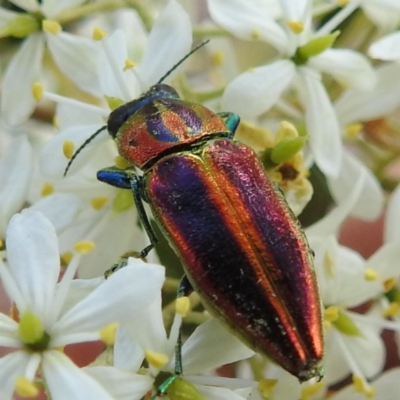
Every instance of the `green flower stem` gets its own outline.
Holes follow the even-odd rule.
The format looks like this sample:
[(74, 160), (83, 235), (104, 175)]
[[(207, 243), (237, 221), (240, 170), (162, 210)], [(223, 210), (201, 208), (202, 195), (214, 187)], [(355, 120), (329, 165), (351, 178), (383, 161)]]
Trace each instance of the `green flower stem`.
[(176, 293), (178, 289), (179, 285), (179, 279), (176, 279), (167, 277), (165, 280), (163, 287), (163, 291), (167, 293)]
[(144, 1), (140, 0), (109, 0), (101, 2), (85, 4), (81, 6), (68, 10), (64, 11), (57, 16), (54, 20), (58, 22), (62, 25), (73, 22), (94, 13), (114, 11), (115, 10), (126, 7), (132, 8), (136, 10), (144, 25), (149, 32), (153, 24), (153, 19)]
[(209, 316), (203, 312), (192, 311), (188, 313), (184, 320), (186, 324), (187, 323), (194, 324), (196, 325), (199, 325), (205, 322), (209, 319)]
[(230, 33), (222, 28), (216, 27), (208, 28), (210, 27), (204, 28), (206, 27), (198, 27), (193, 29), (193, 37), (199, 39), (213, 37), (230, 36)]

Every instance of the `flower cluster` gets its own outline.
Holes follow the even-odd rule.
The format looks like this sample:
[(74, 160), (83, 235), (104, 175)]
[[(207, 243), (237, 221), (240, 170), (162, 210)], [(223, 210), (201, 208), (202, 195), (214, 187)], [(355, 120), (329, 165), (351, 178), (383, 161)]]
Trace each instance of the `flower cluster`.
[[(400, 2), (396, 0), (204, 0), (199, 2), (116, 0), (8, 0), (0, 8), (0, 233), (0, 400), (18, 398), (149, 400), (168, 396), (171, 400), (236, 399), (300, 400), (393, 398), (400, 372), (399, 352), (400, 314), (400, 122)], [(199, 105), (216, 112), (236, 140), (253, 149), (272, 184), (302, 223), (313, 255), (315, 274), (318, 284), (324, 337), (323, 380), (313, 379), (303, 383), (278, 365), (249, 349), (231, 332), (209, 314), (209, 298), (203, 292), (183, 293), (188, 281), (176, 279), (182, 272), (181, 261), (163, 240), (162, 215), (152, 215), (146, 203), (152, 189), (145, 186), (139, 167), (150, 168), (154, 166), (151, 140), (159, 137), (165, 147), (156, 149), (162, 156), (172, 154), (170, 146), (183, 119), (192, 134), (221, 125), (206, 122)], [(179, 118), (168, 109), (152, 108), (153, 86), (161, 83), (171, 85), (192, 110)], [(140, 147), (134, 163), (119, 147), (120, 127), (133, 132), (128, 140)], [(244, 226), (237, 236), (249, 242), (259, 220), (244, 223), (236, 209), (231, 212)], [(217, 242), (219, 222), (209, 218), (200, 232)], [(178, 234), (175, 245), (191, 254), (194, 240)], [(206, 158), (189, 140), (177, 152)], [(252, 243), (255, 253), (273, 255), (279, 241), (273, 237), (267, 253)], [(127, 119), (143, 106), (151, 116), (146, 121), (139, 112)], [(149, 132), (146, 143), (135, 143), (142, 131)], [(187, 202), (197, 202), (200, 214), (203, 205), (189, 192)], [(100, 170), (113, 187), (96, 180)], [(225, 300), (211, 293), (217, 309)], [(176, 222), (176, 230), (195, 221)], [(174, 193), (174, 205), (185, 194)], [(168, 92), (168, 99), (177, 99), (177, 93)], [(213, 138), (206, 132), (201, 144)], [(215, 182), (221, 187), (232, 182)], [(245, 293), (229, 293), (239, 298)], [(226, 132), (217, 135), (232, 138)]]

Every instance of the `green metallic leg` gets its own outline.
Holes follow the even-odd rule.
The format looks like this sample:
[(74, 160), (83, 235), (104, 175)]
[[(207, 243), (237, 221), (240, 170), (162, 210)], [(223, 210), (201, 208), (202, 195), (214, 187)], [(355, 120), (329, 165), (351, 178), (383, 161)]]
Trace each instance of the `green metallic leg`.
[[(182, 356), (181, 352), (182, 344), (182, 329), (180, 326), (179, 330), (177, 342), (175, 346), (175, 373), (162, 383), (159, 387), (156, 394), (152, 396), (149, 400), (155, 400), (157, 396), (161, 396), (166, 394), (169, 387), (175, 380), (178, 376), (182, 374), (183, 370), (182, 365)], [(193, 292), (193, 289), (185, 274), (182, 278), (178, 289), (177, 298), (188, 296)]]
[(224, 121), (226, 125), (232, 134), (233, 135), (229, 138), (233, 138), (235, 132), (240, 122), (240, 118), (237, 114), (229, 112), (220, 112), (222, 113), (218, 113), (218, 114)]
[(148, 236), (151, 244), (147, 246), (138, 253), (134, 254), (130, 254), (122, 257), (119, 262), (115, 264), (106, 271), (104, 275), (107, 280), (110, 276), (114, 273), (127, 265), (127, 261), (128, 257), (133, 257), (140, 258), (144, 259), (153, 248), (158, 241), (156, 234), (152, 228), (143, 205), (144, 194), (143, 193), (143, 181), (142, 177), (137, 175), (129, 174), (127, 180), (129, 179), (135, 205), (137, 209), (139, 218)]
[(143, 205), (143, 194), (142, 196), (143, 188), (143, 177), (135, 175), (131, 177), (131, 188), (135, 205), (137, 209), (139, 218), (148, 236), (151, 244), (147, 246), (140, 252), (139, 257), (144, 259), (148, 254), (154, 247), (158, 240), (156, 234), (152, 228)]
[[(182, 362), (182, 356), (181, 352), (182, 344), (182, 327), (180, 327), (179, 330), (177, 342), (175, 348), (175, 375), (181, 375), (183, 371)], [(178, 299), (182, 297), (189, 296), (193, 291), (192, 286), (186, 276), (185, 274), (181, 280), (178, 290), (177, 297)]]

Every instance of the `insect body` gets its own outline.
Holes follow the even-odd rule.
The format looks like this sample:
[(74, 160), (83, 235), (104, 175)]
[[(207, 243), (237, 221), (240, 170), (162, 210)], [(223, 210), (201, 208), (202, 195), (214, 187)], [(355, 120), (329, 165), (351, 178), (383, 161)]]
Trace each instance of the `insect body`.
[[(109, 117), (108, 130), (116, 141), (120, 153), (133, 166), (123, 171), (113, 167), (98, 172), (98, 179), (118, 187), (132, 189), (141, 220), (149, 235), (152, 244), (142, 251), (145, 256), (156, 241), (143, 207), (143, 201), (148, 202), (156, 220), (183, 262), (187, 278), (192, 286), (200, 295), (206, 308), (229, 328), (250, 347), (266, 356), (303, 381), (322, 374), (320, 364), (323, 354), (323, 342), (320, 303), (313, 267), (313, 256), (301, 227), (280, 193), (267, 177), (259, 160), (251, 149), (232, 139), (240, 117), (231, 113), (216, 114), (199, 104), (181, 100), (173, 88), (164, 84), (157, 84), (139, 98), (114, 110)], [(135, 175), (134, 165), (144, 171), (143, 176)]]

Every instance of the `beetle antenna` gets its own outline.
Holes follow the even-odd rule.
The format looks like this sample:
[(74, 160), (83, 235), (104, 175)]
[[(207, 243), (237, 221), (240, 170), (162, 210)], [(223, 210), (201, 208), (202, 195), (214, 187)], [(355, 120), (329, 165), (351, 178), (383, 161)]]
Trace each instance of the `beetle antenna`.
[(186, 55), (177, 63), (163, 76), (160, 79), (157, 83), (158, 84), (162, 83), (174, 70), (182, 64), (185, 60), (202, 47), (206, 45), (211, 40), (206, 40), (197, 46)]
[(64, 172), (64, 177), (66, 176), (74, 160), (75, 160), (78, 155), (83, 149), (85, 147), (96, 137), (103, 131), (106, 129), (107, 129), (107, 125), (106, 125), (102, 127), (95, 132), (83, 142), (83, 144), (76, 150), (71, 158), (68, 163)]

